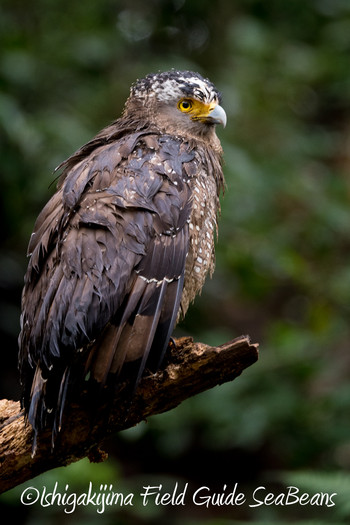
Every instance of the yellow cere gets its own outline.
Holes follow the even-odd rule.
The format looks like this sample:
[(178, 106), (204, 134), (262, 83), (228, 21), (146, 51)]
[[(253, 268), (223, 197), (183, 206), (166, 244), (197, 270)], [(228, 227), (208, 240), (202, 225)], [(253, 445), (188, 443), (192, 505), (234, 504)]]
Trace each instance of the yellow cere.
[(195, 99), (189, 98), (182, 98), (178, 103), (177, 107), (181, 112), (188, 113), (192, 114), (191, 118), (195, 120), (203, 118), (208, 117), (211, 111), (216, 107), (217, 103), (212, 101), (209, 105)]

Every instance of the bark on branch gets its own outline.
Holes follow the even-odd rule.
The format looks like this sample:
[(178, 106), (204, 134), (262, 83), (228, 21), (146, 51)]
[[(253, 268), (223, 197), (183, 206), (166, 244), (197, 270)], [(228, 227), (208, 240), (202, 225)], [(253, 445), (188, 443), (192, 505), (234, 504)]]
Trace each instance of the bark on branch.
[(258, 344), (251, 344), (248, 337), (243, 336), (218, 347), (211, 347), (202, 343), (196, 343), (190, 338), (177, 339), (175, 348), (169, 350), (166, 367), (155, 374), (143, 378), (130, 404), (130, 385), (127, 380), (120, 385), (114, 399), (107, 428), (97, 424), (91, 429), (88, 412), (79, 404), (69, 406), (63, 424), (63, 428), (53, 452), (49, 433), (43, 435), (38, 444), (38, 450), (35, 456), (31, 457), (31, 427), (25, 424), (18, 401), (0, 400), (0, 493), (20, 484), (50, 469), (69, 464), (86, 456), (92, 461), (102, 461), (107, 455), (98, 448), (106, 436), (131, 427), (152, 415), (167, 411), (177, 406), (185, 399), (215, 386), (235, 379), (246, 368), (254, 363), (258, 358)]

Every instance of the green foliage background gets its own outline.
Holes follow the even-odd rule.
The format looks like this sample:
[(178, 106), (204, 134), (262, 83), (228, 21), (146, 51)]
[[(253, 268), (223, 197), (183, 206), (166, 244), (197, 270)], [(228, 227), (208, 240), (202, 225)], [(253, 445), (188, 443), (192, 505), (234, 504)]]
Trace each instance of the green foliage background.
[(98, 515), (94, 509), (81, 508), (68, 517), (58, 508), (25, 507), (19, 503), (20, 487), (0, 499), (23, 524), (74, 521), (143, 525), (150, 523), (226, 525), (246, 522), (265, 523), (348, 523), (350, 511), (346, 495), (350, 494), (350, 354), (349, 350), (350, 246), (350, 6), (348, 0), (235, 0), (164, 0), (132, 1), (2, 0), (0, 7), (0, 103), (1, 251), (0, 258), (2, 367), (0, 372), (2, 397), (19, 398), (16, 364), (20, 295), (26, 264), (25, 249), (37, 214), (52, 192), (53, 168), (120, 113), (132, 82), (148, 72), (172, 68), (195, 69), (211, 79), (222, 90), (229, 124), (225, 130), (218, 130), (225, 152), (227, 190), (222, 203), (216, 272), (176, 333), (217, 345), (245, 332), (261, 345), (261, 359), (235, 381), (189, 400), (174, 411), (152, 419), (109, 442), (110, 461), (102, 466), (90, 465), (85, 461), (34, 479), (31, 484), (39, 487), (59, 481), (78, 491), (85, 491), (89, 480), (139, 491), (143, 483), (189, 482), (195, 487), (207, 485), (220, 492), (225, 483), (231, 487), (237, 480), (246, 491), (263, 483), (277, 493), (290, 483), (307, 492), (338, 492), (337, 506), (331, 509), (305, 507), (213, 508), (205, 510), (186, 508), (117, 509)]

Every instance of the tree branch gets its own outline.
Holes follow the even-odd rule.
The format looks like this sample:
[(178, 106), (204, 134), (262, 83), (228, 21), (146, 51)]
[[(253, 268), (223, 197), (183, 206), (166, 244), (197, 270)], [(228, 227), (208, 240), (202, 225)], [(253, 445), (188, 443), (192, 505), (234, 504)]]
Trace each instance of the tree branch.
[(89, 411), (80, 404), (72, 404), (67, 409), (63, 423), (63, 427), (52, 452), (49, 432), (43, 434), (39, 441), (37, 453), (32, 457), (32, 434), (30, 425), (26, 425), (18, 401), (0, 400), (0, 493), (20, 484), (46, 471), (59, 466), (67, 465), (86, 456), (92, 461), (101, 461), (108, 456), (98, 448), (106, 436), (131, 427), (152, 415), (171, 410), (187, 398), (220, 384), (233, 380), (247, 367), (253, 364), (258, 358), (258, 344), (251, 344), (248, 337), (243, 336), (218, 347), (211, 347), (202, 343), (195, 343), (190, 337), (175, 340), (175, 347), (169, 349), (165, 368), (142, 379), (135, 394), (130, 399), (131, 382), (126, 380), (120, 384), (110, 409), (110, 416), (107, 427), (100, 422), (92, 427), (89, 418)]

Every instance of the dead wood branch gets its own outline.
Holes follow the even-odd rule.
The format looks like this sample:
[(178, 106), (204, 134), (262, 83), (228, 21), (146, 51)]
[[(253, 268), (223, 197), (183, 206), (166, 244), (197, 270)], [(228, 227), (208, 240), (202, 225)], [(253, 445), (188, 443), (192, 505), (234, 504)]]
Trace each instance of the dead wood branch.
[(69, 406), (57, 444), (52, 452), (49, 433), (43, 435), (39, 442), (38, 450), (35, 456), (31, 458), (31, 427), (26, 425), (18, 402), (6, 400), (0, 401), (0, 493), (55, 467), (67, 465), (88, 455), (91, 461), (101, 461), (107, 456), (98, 449), (105, 436), (134, 426), (152, 415), (170, 410), (178, 405), (184, 400), (219, 384), (233, 380), (246, 368), (258, 360), (258, 344), (251, 344), (248, 337), (243, 336), (218, 347), (213, 347), (200, 343), (193, 342), (192, 338), (183, 338), (175, 340), (176, 346), (169, 351), (165, 368), (154, 374), (143, 378), (130, 404), (130, 384), (126, 381), (121, 384), (116, 394), (107, 428), (97, 425), (91, 430), (88, 413), (78, 404)]

